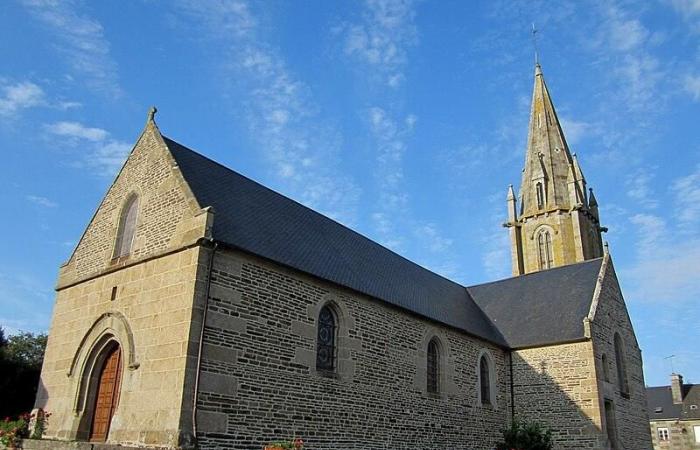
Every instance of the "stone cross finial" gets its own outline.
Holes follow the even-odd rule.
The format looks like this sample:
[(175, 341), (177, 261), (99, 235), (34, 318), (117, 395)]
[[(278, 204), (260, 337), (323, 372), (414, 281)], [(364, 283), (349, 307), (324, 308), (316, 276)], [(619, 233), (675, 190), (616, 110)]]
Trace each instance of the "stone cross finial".
[(157, 113), (157, 109), (155, 106), (151, 106), (148, 112), (147, 122), (154, 122), (154, 118), (156, 113)]

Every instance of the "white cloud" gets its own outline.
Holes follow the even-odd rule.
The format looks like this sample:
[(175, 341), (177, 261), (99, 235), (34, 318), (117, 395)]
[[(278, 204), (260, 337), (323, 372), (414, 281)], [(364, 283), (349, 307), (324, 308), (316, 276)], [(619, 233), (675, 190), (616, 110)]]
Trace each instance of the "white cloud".
[(102, 141), (108, 137), (109, 133), (103, 129), (87, 127), (77, 122), (71, 122), (63, 121), (47, 125), (46, 126), (47, 131), (55, 135), (88, 140), (94, 142)]
[(73, 70), (78, 74), (84, 77), (90, 87), (114, 96), (118, 96), (122, 94), (117, 78), (117, 65), (110, 55), (110, 46), (105, 37), (102, 25), (96, 20), (75, 10), (75, 3), (67, 1), (43, 0), (23, 0), (23, 3), (30, 13), (42, 23), (56, 36), (58, 50), (63, 54)]
[(695, 32), (700, 32), (700, 0), (667, 0), (676, 11), (680, 13), (684, 20), (689, 23)]
[(79, 148), (80, 152), (76, 160), (71, 163), (72, 166), (88, 170), (101, 176), (110, 177), (114, 176), (124, 162), (133, 145), (111, 138), (109, 132), (100, 128), (86, 126), (78, 122), (71, 122), (63, 121), (44, 125), (44, 129), (54, 136), (64, 138), (63, 145), (68, 147)]
[(58, 203), (55, 202), (45, 197), (41, 196), (31, 195), (27, 195), (26, 198), (29, 201), (37, 205), (48, 208), (54, 208), (58, 207)]
[(700, 101), (700, 76), (686, 75), (683, 81), (684, 88), (687, 92), (691, 94), (694, 100)]
[(700, 165), (698, 165), (692, 174), (678, 178), (672, 185), (672, 190), (675, 197), (675, 208), (680, 226), (685, 230), (697, 231), (700, 227)]
[(659, 194), (651, 190), (650, 186), (655, 176), (648, 170), (639, 168), (627, 177), (625, 184), (627, 188), (626, 195), (636, 201), (636, 206), (646, 209), (648, 208), (652, 209), (657, 207), (659, 203), (657, 196)]
[(22, 110), (43, 104), (45, 101), (45, 94), (41, 87), (29, 81), (22, 81), (14, 84), (5, 84), (0, 87), (2, 94), (0, 98), (0, 116), (4, 116), (8, 117), (13, 116)]
[(224, 68), (239, 84), (244, 85), (247, 93), (244, 103), (250, 133), (271, 164), (276, 176), (290, 193), (304, 204), (346, 223), (354, 223), (360, 190), (351, 179), (337, 170), (342, 141), (338, 132), (322, 118), (308, 85), (296, 77), (279, 51), (267, 44), (248, 3), (242, 0), (229, 2), (212, 0), (207, 2), (179, 2), (180, 9), (185, 15), (188, 26), (199, 24), (205, 36), (224, 45), (223, 58), (226, 62)]
[(593, 127), (590, 123), (583, 121), (579, 121), (568, 118), (561, 118), (560, 121), (568, 144), (572, 145), (572, 146), (580, 142), (581, 140), (590, 135)]
[(414, 22), (415, 13), (414, 8), (414, 2), (410, 0), (367, 0), (362, 22), (347, 26), (345, 40), (345, 53), (356, 58), (363, 63), (376, 70), (383, 79), (384, 83), (393, 88), (399, 87), (405, 78), (402, 71), (407, 59), (407, 49), (417, 42), (417, 34)]

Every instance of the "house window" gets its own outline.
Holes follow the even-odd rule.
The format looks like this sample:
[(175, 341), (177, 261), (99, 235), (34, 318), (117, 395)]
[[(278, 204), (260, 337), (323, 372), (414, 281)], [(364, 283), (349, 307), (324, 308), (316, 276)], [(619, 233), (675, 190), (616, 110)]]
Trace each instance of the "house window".
[(667, 428), (658, 428), (657, 431), (658, 440), (661, 441), (668, 441), (669, 439), (669, 429)]
[(480, 399), (482, 405), (488, 405), (492, 404), (491, 395), (491, 386), (490, 371), (489, 362), (485, 354), (480, 357), (479, 367), (479, 371), (480, 377), (479, 376), (480, 386)]
[(610, 449), (615, 450), (619, 448), (617, 444), (617, 436), (615, 414), (614, 406), (613, 402), (609, 400), (604, 400), (605, 414), (605, 421), (608, 440), (610, 447)]
[(427, 392), (437, 394), (439, 391), (439, 347), (436, 339), (432, 339), (428, 344), (427, 353)]
[(607, 360), (607, 356), (603, 353), (601, 357), (601, 362), (603, 373), (603, 377), (605, 382), (610, 382), (609, 371), (609, 365)]
[(627, 376), (626, 366), (624, 354), (624, 348), (622, 339), (619, 334), (620, 333), (615, 333), (614, 340), (615, 354), (617, 370), (618, 384), (620, 391), (623, 396), (629, 396), (629, 386)]
[(136, 226), (138, 210), (138, 195), (132, 194), (128, 199), (123, 208), (120, 217), (113, 258), (116, 258), (127, 255), (131, 252)]
[(545, 201), (544, 188), (542, 183), (538, 182), (537, 184), (536, 182), (536, 195), (537, 205), (538, 209), (543, 209), (544, 207)]
[(317, 344), (316, 365), (317, 370), (322, 371), (330, 372), (335, 370), (336, 348), (336, 318), (334, 313), (328, 304), (320, 310), (318, 322)]
[(543, 229), (538, 235), (537, 242), (538, 240), (538, 249), (540, 265), (540, 269), (542, 270), (551, 268), (553, 264), (553, 256), (551, 235), (549, 231)]

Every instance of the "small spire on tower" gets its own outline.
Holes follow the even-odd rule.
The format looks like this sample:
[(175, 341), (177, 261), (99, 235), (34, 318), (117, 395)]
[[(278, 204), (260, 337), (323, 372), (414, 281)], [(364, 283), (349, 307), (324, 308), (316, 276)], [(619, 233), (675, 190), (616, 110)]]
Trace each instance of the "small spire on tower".
[(589, 188), (589, 207), (597, 207), (598, 205), (598, 203), (594, 195), (593, 190), (592, 188)]

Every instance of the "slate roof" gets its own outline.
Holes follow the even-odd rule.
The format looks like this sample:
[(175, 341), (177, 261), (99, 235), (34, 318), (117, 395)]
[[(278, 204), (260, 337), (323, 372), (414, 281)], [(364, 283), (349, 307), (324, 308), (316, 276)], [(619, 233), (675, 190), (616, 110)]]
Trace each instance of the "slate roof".
[(505, 347), (505, 342), (498, 331), (470, 297), (465, 288), (414, 263), (342, 225), (165, 137), (163, 137), (185, 179), (201, 206), (213, 206), (215, 213), (213, 236), (216, 240), (368, 295), (436, 321), (446, 324)]
[(215, 212), (213, 235), (215, 240), (365, 294), (424, 317), (464, 331), (501, 346), (515, 348), (576, 340), (584, 338), (582, 321), (588, 312), (601, 263), (600, 259), (467, 288), (432, 272), (414, 263), (352, 230), (168, 138), (163, 138), (201, 207), (212, 206)]
[(523, 348), (578, 340), (584, 338), (583, 319), (588, 315), (603, 258), (598, 258), (587, 261), (475, 286), (467, 288), (472, 297), (501, 332), (511, 348)]
[[(661, 420), (669, 420), (700, 419), (700, 385), (688, 384), (683, 384), (684, 395), (682, 404), (674, 404), (672, 398), (671, 386), (646, 387), (648, 413), (650, 421)], [(696, 406), (696, 409), (691, 409), (692, 404)]]

